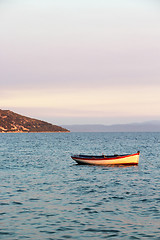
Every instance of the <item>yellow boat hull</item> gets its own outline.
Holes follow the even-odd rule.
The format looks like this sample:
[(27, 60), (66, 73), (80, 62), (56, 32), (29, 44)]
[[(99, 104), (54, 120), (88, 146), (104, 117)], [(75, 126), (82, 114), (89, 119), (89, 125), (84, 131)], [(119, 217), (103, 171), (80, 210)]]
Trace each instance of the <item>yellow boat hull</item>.
[(98, 157), (99, 156), (93, 156), (81, 155), (77, 155), (71, 156), (73, 160), (75, 160), (78, 164), (82, 164), (99, 165), (138, 165), (139, 161), (139, 158), (140, 152), (135, 153), (137, 154), (124, 155), (120, 155), (106, 156), (103, 155)]

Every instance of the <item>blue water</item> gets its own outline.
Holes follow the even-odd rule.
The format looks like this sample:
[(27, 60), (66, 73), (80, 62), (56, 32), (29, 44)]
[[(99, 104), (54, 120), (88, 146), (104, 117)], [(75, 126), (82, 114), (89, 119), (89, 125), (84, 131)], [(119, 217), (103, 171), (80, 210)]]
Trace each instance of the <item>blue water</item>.
[[(12, 240), (29, 239), (39, 240), (43, 239), (80, 239), (98, 239), (160, 239), (160, 133), (9, 133), (5, 134), (1, 133), (0, 136), (0, 239), (8, 239)], [(121, 167), (105, 167), (81, 165), (77, 165), (69, 156), (76, 153), (95, 154), (136, 153), (139, 149), (141, 152), (139, 166)]]

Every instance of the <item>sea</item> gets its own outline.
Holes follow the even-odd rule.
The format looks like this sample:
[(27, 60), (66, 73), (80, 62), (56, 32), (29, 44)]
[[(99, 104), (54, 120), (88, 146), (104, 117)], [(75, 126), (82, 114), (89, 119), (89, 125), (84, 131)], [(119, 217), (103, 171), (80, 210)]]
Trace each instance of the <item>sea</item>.
[[(56, 240), (73, 239), (77, 240), (126, 239), (151, 239), (160, 240), (160, 133), (0, 133), (0, 239), (9, 240), (31, 240)], [(71, 154), (103, 154), (107, 155), (130, 153), (135, 153), (140, 150), (140, 158), (138, 166), (101, 166), (79, 165), (71, 159)]]

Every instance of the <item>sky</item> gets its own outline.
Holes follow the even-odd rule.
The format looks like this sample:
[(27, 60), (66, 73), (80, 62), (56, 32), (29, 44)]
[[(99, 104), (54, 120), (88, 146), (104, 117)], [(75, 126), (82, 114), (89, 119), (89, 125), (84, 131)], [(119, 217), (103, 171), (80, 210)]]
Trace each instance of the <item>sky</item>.
[(139, 122), (154, 120), (160, 120), (160, 4), (159, 0), (67, 0), (0, 0), (0, 109), (8, 109), (27, 116), (47, 121), (57, 125), (74, 124), (108, 124)]

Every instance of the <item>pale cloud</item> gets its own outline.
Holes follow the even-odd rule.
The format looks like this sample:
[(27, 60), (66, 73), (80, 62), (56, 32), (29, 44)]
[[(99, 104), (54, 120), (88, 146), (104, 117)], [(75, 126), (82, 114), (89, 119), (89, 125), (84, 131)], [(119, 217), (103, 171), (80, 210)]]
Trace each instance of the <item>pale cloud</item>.
[(66, 117), (67, 115), (71, 117), (77, 116), (82, 117), (93, 117), (97, 115), (104, 117), (110, 116), (114, 117), (119, 116), (135, 116), (133, 115), (144, 116), (148, 114), (148, 112), (151, 116), (155, 116), (159, 115), (159, 106), (160, 104), (159, 89), (154, 87), (147, 86), (143, 87), (126, 88), (121, 87), (104, 89), (79, 90), (75, 91), (64, 91), (59, 90), (55, 91), (50, 90), (44, 91), (29, 90), (17, 91), (6, 91), (5, 96), (0, 98), (0, 105), (4, 108), (8, 108), (13, 109), (16, 105), (16, 108), (44, 109), (45, 107), (53, 110), (51, 114), (50, 112), (50, 116), (57, 115)]

